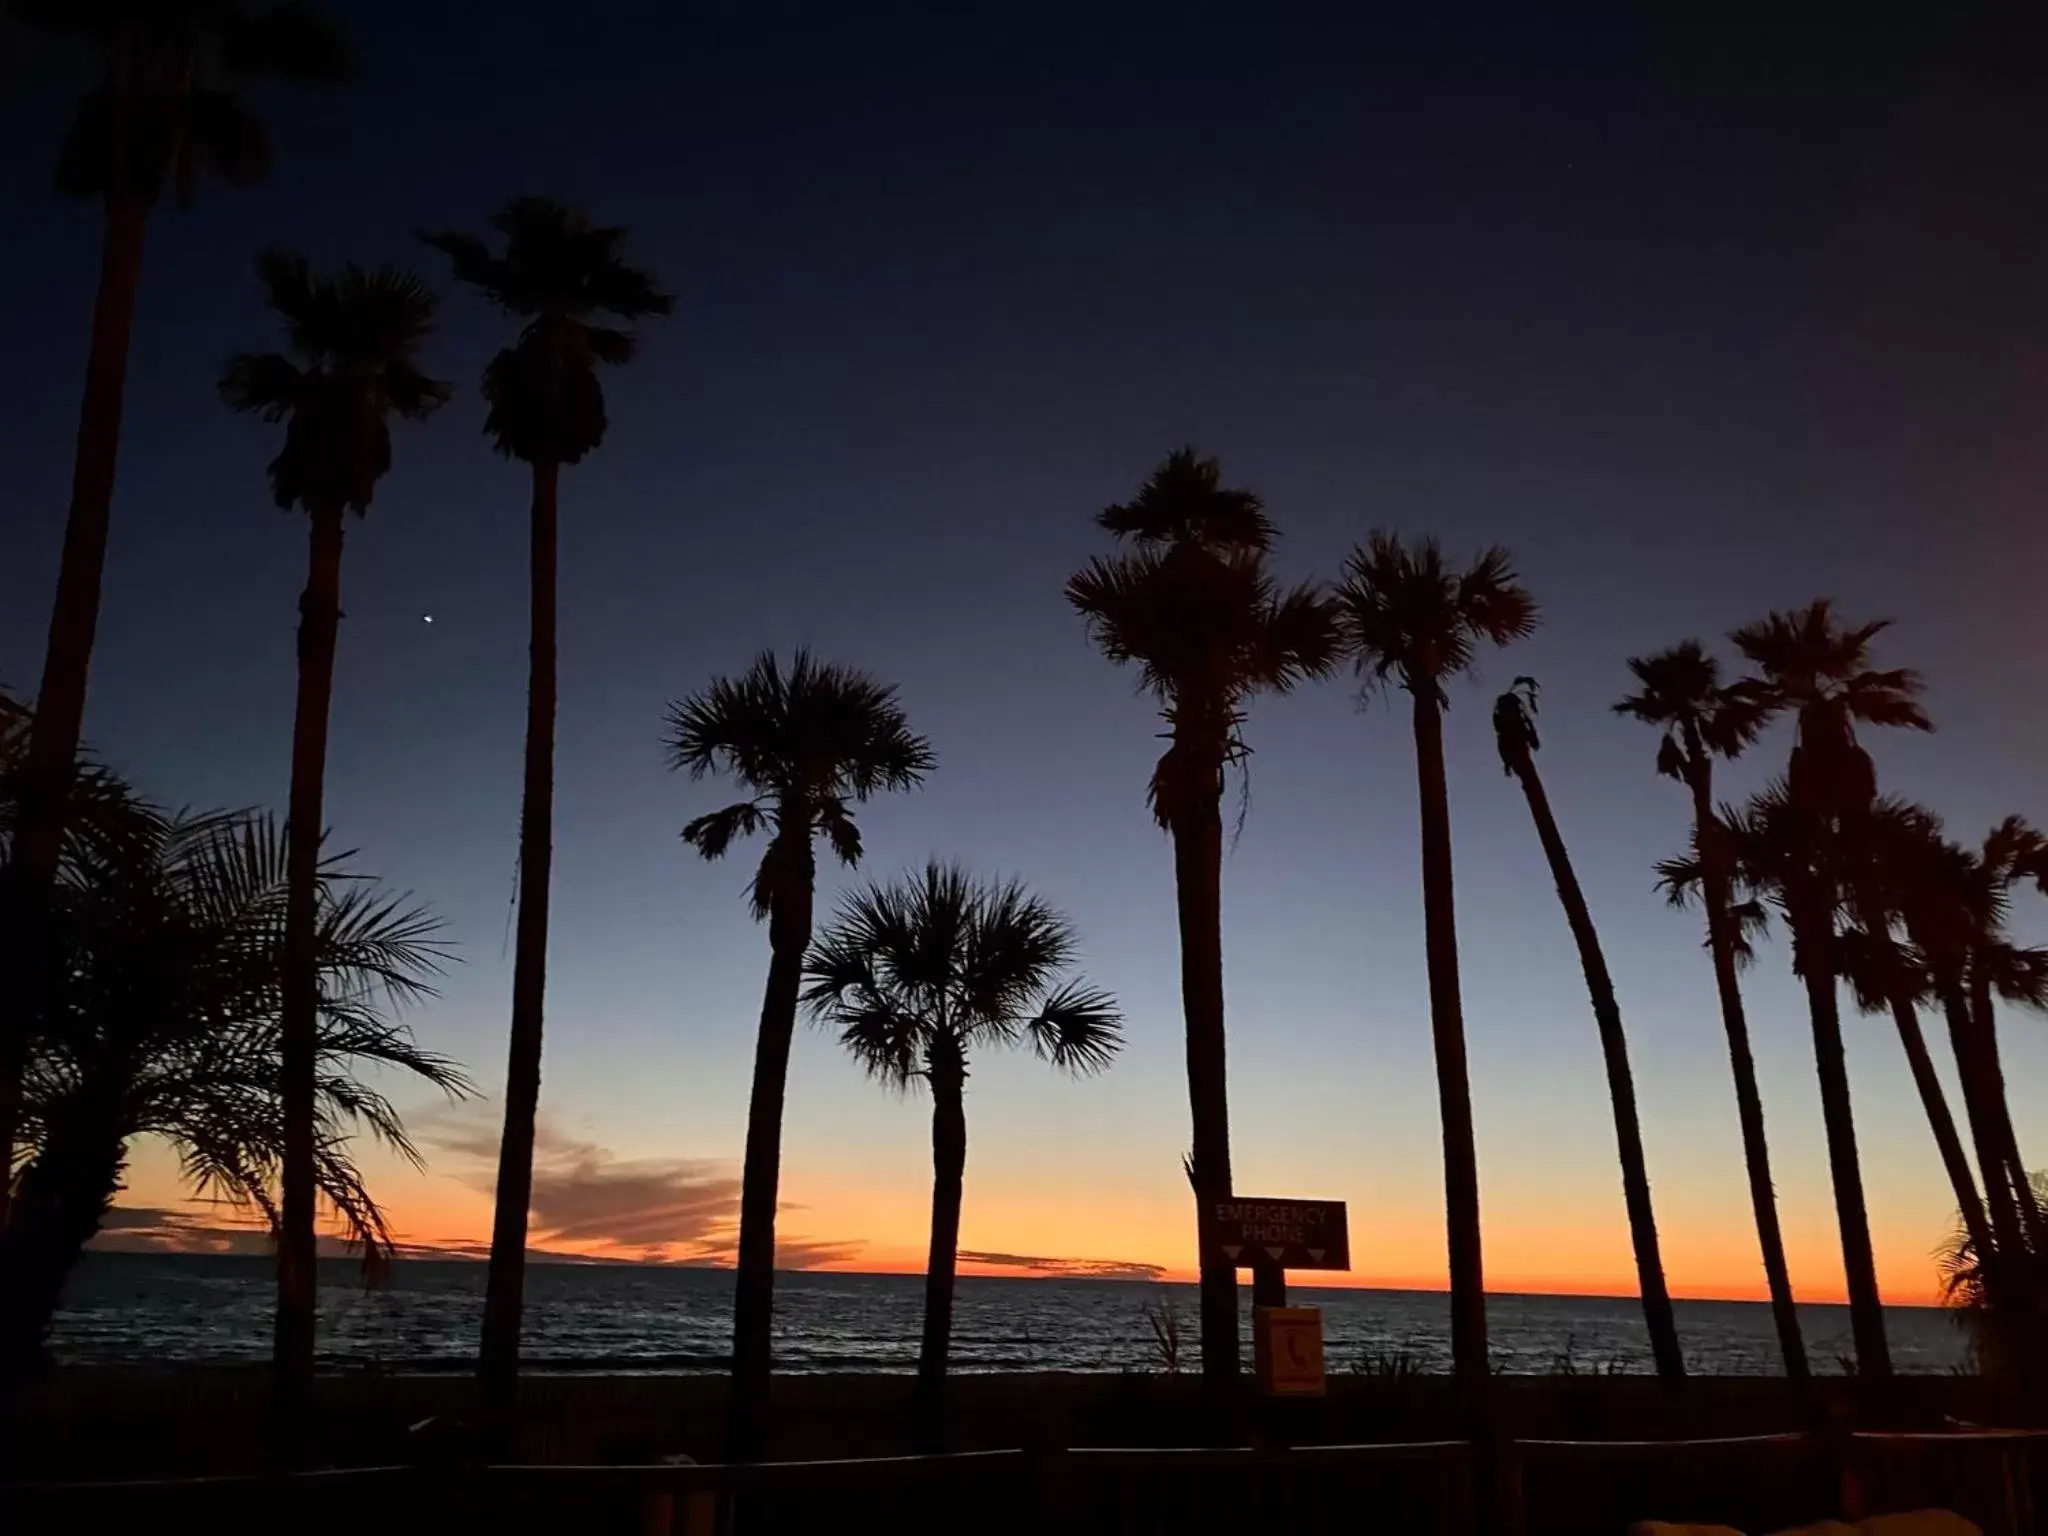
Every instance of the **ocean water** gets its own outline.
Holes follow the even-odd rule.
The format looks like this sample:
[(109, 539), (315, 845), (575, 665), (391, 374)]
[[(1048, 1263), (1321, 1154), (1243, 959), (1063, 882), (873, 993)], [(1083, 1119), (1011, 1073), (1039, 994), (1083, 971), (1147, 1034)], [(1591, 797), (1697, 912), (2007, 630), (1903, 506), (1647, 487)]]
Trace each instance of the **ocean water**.
[[(90, 1254), (75, 1275), (51, 1340), (61, 1359), (95, 1364), (252, 1363), (269, 1358), (272, 1264), (262, 1257)], [(721, 1370), (728, 1359), (732, 1275), (711, 1269), (538, 1264), (528, 1270), (524, 1351), (528, 1368), (612, 1372), (683, 1372)], [(1169, 1305), (1181, 1321), (1183, 1369), (1197, 1369), (1194, 1287), (1100, 1280), (962, 1278), (956, 1303), (952, 1362), (958, 1371), (1142, 1371), (1162, 1368), (1147, 1312)], [(423, 1371), (464, 1369), (474, 1360), (486, 1270), (475, 1262), (401, 1260), (378, 1289), (364, 1289), (357, 1266), (337, 1259), (322, 1265), (318, 1350), (327, 1368)], [(915, 1369), (922, 1302), (922, 1277), (801, 1272), (777, 1277), (775, 1350), (778, 1368), (794, 1372), (891, 1372)], [(1633, 1300), (1498, 1294), (1489, 1298), (1489, 1330), (1497, 1367), (1515, 1373), (1610, 1369), (1648, 1374), (1652, 1364), (1640, 1310)], [(1354, 1369), (1369, 1358), (1407, 1355), (1426, 1371), (1449, 1370), (1449, 1316), (1442, 1293), (1319, 1289), (1296, 1285), (1289, 1300), (1323, 1308), (1329, 1368)], [(1778, 1365), (1768, 1309), (1760, 1303), (1680, 1301), (1676, 1312), (1689, 1367), (1699, 1374), (1775, 1374)], [(1963, 1365), (1965, 1346), (1951, 1316), (1936, 1308), (1888, 1308), (1887, 1324), (1895, 1364), (1901, 1371), (1946, 1372)], [(1851, 1349), (1847, 1309), (1811, 1304), (1800, 1309), (1813, 1368), (1838, 1372)]]

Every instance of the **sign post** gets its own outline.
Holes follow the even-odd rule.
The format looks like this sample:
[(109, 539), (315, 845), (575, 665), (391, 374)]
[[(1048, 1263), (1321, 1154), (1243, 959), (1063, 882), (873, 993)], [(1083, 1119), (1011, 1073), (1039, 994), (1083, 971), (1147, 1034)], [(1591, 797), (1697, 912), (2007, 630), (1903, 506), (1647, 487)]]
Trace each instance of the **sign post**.
[(1200, 1203), (1198, 1242), (1203, 1263), (1224, 1263), (1253, 1270), (1255, 1368), (1261, 1392), (1269, 1396), (1321, 1396), (1324, 1390), (1320, 1309), (1287, 1306), (1286, 1269), (1349, 1270), (1347, 1207), (1339, 1201), (1261, 1199), (1230, 1197)]

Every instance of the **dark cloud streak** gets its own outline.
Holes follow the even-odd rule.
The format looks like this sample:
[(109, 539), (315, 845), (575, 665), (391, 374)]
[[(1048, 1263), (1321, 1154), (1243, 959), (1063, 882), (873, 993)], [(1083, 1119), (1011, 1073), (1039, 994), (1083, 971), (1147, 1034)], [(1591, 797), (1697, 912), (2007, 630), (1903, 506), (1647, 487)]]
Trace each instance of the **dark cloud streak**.
[(1165, 1273), (1165, 1266), (1132, 1261), (1025, 1255), (965, 1249), (957, 1255), (960, 1262), (996, 1267), (1020, 1269), (1036, 1274), (1059, 1278), (1158, 1281)]

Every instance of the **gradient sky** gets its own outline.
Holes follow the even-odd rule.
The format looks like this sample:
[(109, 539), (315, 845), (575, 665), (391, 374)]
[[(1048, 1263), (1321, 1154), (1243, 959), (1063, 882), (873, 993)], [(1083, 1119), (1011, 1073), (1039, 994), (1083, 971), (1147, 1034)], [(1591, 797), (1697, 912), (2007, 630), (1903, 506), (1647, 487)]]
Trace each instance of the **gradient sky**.
[[(806, 645), (894, 680), (942, 764), (926, 790), (866, 809), (867, 874), (889, 875), (935, 852), (1027, 878), (1081, 927), (1090, 971), (1129, 1011), (1129, 1049), (1107, 1078), (1074, 1084), (1026, 1057), (986, 1060), (974, 1076), (963, 1247), (999, 1257), (1191, 1264), (1170, 850), (1142, 805), (1157, 723), (1059, 598), (1063, 577), (1106, 543), (1089, 518), (1185, 440), (1268, 498), (1287, 575), (1325, 574), (1374, 525), (1508, 545), (1544, 608), (1543, 630), (1452, 696), (1449, 770), (1490, 1282), (1497, 1288), (1628, 1290), (1633, 1279), (1596, 1041), (1576, 961), (1521, 798), (1494, 757), (1487, 706), (1518, 672), (1543, 681), (1544, 773), (1605, 941), (1629, 1028), (1669, 1274), (1681, 1295), (1760, 1290), (1722, 1036), (1696, 923), (1659, 905), (1649, 866), (1684, 838), (1684, 794), (1652, 773), (1652, 735), (1609, 714), (1629, 656), (1827, 593), (1852, 617), (1895, 617), (1881, 659), (1924, 669), (1939, 735), (1874, 744), (1887, 787), (1928, 800), (1971, 838), (2009, 810), (2038, 815), (2048, 712), (2039, 683), (2048, 318), (2041, 39), (1958, 6), (1910, 31), (1703, 27), (1569, 8), (1389, 21), (1362, 8), (1185, 6), (1163, 27), (1055, 7), (533, 6), (371, 1), (343, 7), (364, 71), (347, 92), (261, 100), (278, 142), (272, 180), (157, 216), (150, 234), (88, 736), (165, 801), (282, 805), (304, 524), (272, 509), (263, 473), (278, 433), (220, 408), (211, 385), (228, 352), (274, 345), (249, 262), (264, 243), (442, 273), (409, 229), (480, 221), (510, 194), (561, 196), (633, 231), (629, 249), (679, 296), (634, 367), (606, 376), (613, 428), (601, 453), (564, 476), (556, 876), (537, 1247), (715, 1255), (729, 1231), (766, 937), (741, 904), (747, 863), (701, 864), (675, 832), (722, 795), (665, 770), (663, 707), (763, 648)], [(1412, 748), (1403, 712), (1337, 683), (1254, 710), (1250, 811), (1224, 870), (1235, 1161), (1241, 1190), (1348, 1199), (1357, 1281), (1442, 1284), (1441, 1180), (1423, 968)], [(336, 838), (443, 913), (464, 961), (415, 1021), (421, 1038), (501, 1085), (525, 671), (525, 472), (488, 452), (474, 380), (506, 324), (455, 293), (428, 360), (463, 392), (428, 428), (404, 431), (368, 522), (351, 533), (327, 792)], [(0, 465), (0, 681), (34, 686), (61, 530), (96, 257), (96, 216), (47, 192), (48, 166), (83, 67), (0, 32)], [(788, 1260), (895, 1269), (921, 1264), (929, 1173), (924, 1109), (873, 1089), (822, 1032), (804, 1031), (792, 1066), (784, 1158)], [(1951, 1203), (1888, 1023), (1851, 1021), (1851, 1065), (1883, 1288), (1925, 1300)], [(1779, 944), (1747, 984), (1796, 1287), (1814, 1300), (1842, 1292), (1809, 1039)], [(411, 1241), (471, 1243), (488, 1231), (490, 1105), (422, 1118), (427, 1176), (376, 1166), (396, 1224)], [(2006, 1034), (2021, 1140), (2048, 1146), (2041, 1021), (2015, 1017)], [(145, 1149), (128, 1200), (174, 1204), (168, 1163)], [(1783, 761), (1779, 733), (1731, 789)]]

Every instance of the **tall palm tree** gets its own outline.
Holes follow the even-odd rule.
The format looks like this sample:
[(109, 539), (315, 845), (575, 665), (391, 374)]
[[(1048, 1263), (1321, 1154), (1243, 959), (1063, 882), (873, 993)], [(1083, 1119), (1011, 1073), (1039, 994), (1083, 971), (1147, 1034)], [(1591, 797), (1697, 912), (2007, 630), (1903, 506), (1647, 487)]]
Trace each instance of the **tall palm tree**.
[(1891, 1015), (1957, 1206), (1958, 1219), (1977, 1253), (1992, 1253), (1994, 1245), (1983, 1200), (1918, 1017), (1918, 1009), (1933, 996), (1933, 987), (1919, 956), (1896, 935), (1876, 910), (1867, 906), (1837, 934), (1836, 955), (1841, 974), (1861, 1012)]
[(1763, 1107), (1738, 976), (1739, 933), (1731, 908), (1732, 869), (1726, 829), (1714, 809), (1714, 766), (1717, 759), (1734, 759), (1753, 743), (1762, 726), (1762, 711), (1747, 691), (1722, 685), (1718, 660), (1695, 639), (1628, 663), (1639, 690), (1614, 704), (1614, 710), (1660, 731), (1657, 772), (1686, 786), (1693, 809), (1692, 843), (1700, 871), (1699, 892), (1706, 919), (1708, 944), (1728, 1047), (1752, 1208), (1776, 1331), (1788, 1378), (1803, 1384), (1811, 1375), (1790, 1283), (1771, 1170)]
[(1995, 1003), (2001, 1000), (2039, 1011), (2048, 1007), (2048, 950), (2014, 945), (2004, 929), (2012, 887), (2027, 881), (2048, 892), (2048, 839), (2018, 816), (2009, 816), (1987, 834), (1976, 853), (1975, 868), (1990, 900), (1972, 904), (1972, 910), (1984, 912), (1991, 920), (1976, 936), (1970, 974), (1970, 1002), (1972, 1075), (2002, 1164), (2001, 1182), (2009, 1188), (2028, 1243), (2035, 1253), (2048, 1253), (2048, 1225), (2032, 1177), (2021, 1155), (2010, 1114), (1998, 1036)]
[(626, 322), (670, 314), (674, 301), (656, 289), (654, 276), (620, 259), (624, 230), (591, 224), (580, 212), (543, 198), (523, 197), (510, 202), (490, 221), (503, 249), (469, 234), (442, 231), (421, 237), (451, 258), (454, 276), (523, 324), (515, 342), (497, 353), (484, 372), (485, 430), (499, 453), (526, 463), (531, 470), (529, 676), (518, 865), (520, 875), (506, 1091), (480, 1363), (486, 1418), (500, 1436), (511, 1421), (516, 1396), (533, 1154), (541, 1071), (551, 870), (556, 686), (557, 493), (560, 467), (579, 463), (603, 443), (608, 420), (597, 366), (628, 364), (638, 349), (633, 333), (593, 321), (602, 315)]
[(1472, 669), (1481, 643), (1502, 647), (1535, 631), (1537, 604), (1519, 581), (1505, 549), (1489, 548), (1463, 569), (1450, 563), (1433, 537), (1406, 542), (1394, 534), (1376, 531), (1349, 556), (1337, 595), (1344, 640), (1368, 686), (1396, 685), (1410, 694), (1418, 773), (1427, 972), (1444, 1150), (1454, 1366), (1468, 1416), (1477, 1431), (1486, 1424), (1489, 1371), (1477, 1161), (1459, 978), (1449, 805), (1444, 761), (1443, 712), (1448, 706), (1447, 681)]
[(1792, 936), (1795, 961), (1807, 994), (1859, 1372), (1888, 1377), (1891, 1367), (1862, 1183), (1839, 1014), (1836, 924), (1850, 864), (1870, 837), (1870, 818), (1877, 799), (1875, 767), (1857, 739), (1858, 724), (1932, 730), (1918, 699), (1921, 681), (1910, 669), (1876, 670), (1870, 663), (1871, 642), (1889, 625), (1884, 620), (1852, 628), (1841, 625), (1825, 599), (1797, 611), (1776, 613), (1734, 632), (1732, 642), (1756, 670), (1752, 694), (1766, 714), (1789, 713), (1795, 720), (1795, 741), (1782, 795), (1773, 798), (1776, 885)]
[(1025, 1045), (1055, 1066), (1079, 1074), (1106, 1069), (1121, 1045), (1121, 1017), (1111, 996), (1074, 979), (1061, 981), (1078, 948), (1073, 928), (1055, 909), (1014, 882), (979, 882), (958, 867), (931, 862), (917, 875), (893, 885), (868, 887), (849, 898), (809, 952), (803, 1000), (821, 1022), (839, 1029), (842, 1043), (877, 1081), (900, 1091), (924, 1082), (931, 1089), (934, 1184), (919, 1374), (919, 1439), (927, 1450), (944, 1450), (944, 1402), (967, 1144), (965, 1093), (972, 1055), (985, 1048)]
[(1684, 1360), (1662, 1262), (1625, 1031), (1596, 930), (1534, 760), (1541, 741), (1535, 723), (1538, 689), (1533, 679), (1521, 676), (1496, 702), (1493, 720), (1503, 768), (1518, 780), (1526, 798), (1580, 957), (1601, 1042), (1615, 1124), (1625, 1200), (1646, 1323), (1658, 1376), (1669, 1388), (1681, 1387), (1685, 1379)]
[(739, 837), (765, 832), (769, 841), (748, 889), (752, 914), (768, 922), (771, 953), (761, 1012), (749, 1109), (736, 1272), (731, 1453), (735, 1460), (758, 1460), (766, 1444), (781, 1129), (788, 1064), (798, 1009), (804, 957), (811, 941), (815, 880), (814, 839), (823, 837), (844, 865), (857, 865), (863, 846), (850, 806), (884, 792), (914, 789), (936, 766), (929, 742), (912, 730), (892, 688), (857, 670), (817, 661), (800, 649), (786, 668), (764, 653), (739, 678), (721, 678), (669, 710), (670, 765), (696, 779), (716, 772), (733, 778), (747, 798), (688, 822), (681, 836), (706, 859), (719, 859)]
[(66, 527), (24, 782), (19, 847), (0, 904), (0, 972), (15, 980), (0, 996), (0, 1170), (10, 1166), (29, 1036), (47, 977), (38, 965), (59, 861), (67, 784), (74, 773), (95, 638), (122, 419), (126, 372), (147, 222), (167, 183), (188, 207), (203, 173), (241, 185), (261, 178), (271, 161), (268, 135), (239, 99), (238, 88), (263, 78), (327, 84), (348, 78), (353, 64), (341, 35), (309, 4), (283, 3), (257, 9), (229, 0), (5, 0), (8, 15), (34, 29), (85, 44), (99, 57), (100, 82), (80, 104), (60, 152), (55, 179), (60, 194), (97, 200), (103, 209), (100, 263)]
[[(1232, 1194), (1221, 930), (1222, 796), (1226, 771), (1249, 757), (1241, 729), (1248, 701), (1259, 693), (1287, 693), (1302, 681), (1327, 674), (1337, 660), (1336, 624), (1328, 600), (1309, 583), (1283, 591), (1266, 566), (1277, 532), (1255, 492), (1223, 486), (1219, 462), (1183, 447), (1157, 467), (1132, 501), (1104, 509), (1096, 523), (1125, 544), (1116, 554), (1097, 557), (1067, 582), (1065, 594), (1107, 659), (1139, 668), (1140, 687), (1157, 701), (1169, 744), (1154, 768), (1147, 796), (1155, 821), (1173, 840), (1192, 1142), (1189, 1176), (1199, 1204)], [(1203, 1264), (1200, 1302), (1203, 1372), (1213, 1388), (1234, 1379), (1238, 1363), (1236, 1274), (1228, 1265)]]
[[(1947, 838), (1938, 820), (1928, 812), (1917, 849), (1896, 830), (1887, 849), (1904, 868), (1896, 886), (1902, 922), (1922, 963), (1933, 998), (1942, 1011), (1955, 1061), (1969, 1129), (1983, 1179), (1986, 1216), (1993, 1233), (1993, 1244), (1976, 1246), (1977, 1253), (1991, 1259), (2022, 1250), (2025, 1239), (1998, 1124), (2002, 1084), (1994, 1083), (1979, 1045), (1977, 1012), (1972, 1008), (1972, 979), (1979, 970), (2001, 968), (1995, 959), (1979, 965), (1979, 957), (2010, 946), (2005, 929), (2010, 892), (1981, 853)], [(1986, 1270), (1995, 1275), (2000, 1267), (1992, 1262)]]
[(423, 421), (449, 397), (449, 386), (420, 373), (414, 358), (432, 328), (436, 305), (433, 294), (411, 273), (387, 265), (370, 271), (350, 264), (333, 276), (316, 276), (302, 257), (275, 249), (259, 257), (258, 272), (269, 305), (284, 323), (290, 354), (241, 354), (231, 359), (219, 383), (221, 397), (231, 408), (287, 425), (284, 446), (268, 467), (275, 503), (309, 515), (309, 570), (301, 597), (288, 828), (290, 846), (280, 1051), (285, 1135), (274, 1364), (279, 1426), (287, 1438), (302, 1431), (313, 1373), (315, 1300), (315, 1138), (318, 890), (328, 726), (340, 605), (340, 575), (346, 513), (365, 515), (391, 462), (390, 417)]

